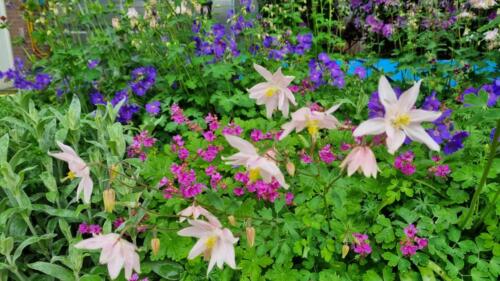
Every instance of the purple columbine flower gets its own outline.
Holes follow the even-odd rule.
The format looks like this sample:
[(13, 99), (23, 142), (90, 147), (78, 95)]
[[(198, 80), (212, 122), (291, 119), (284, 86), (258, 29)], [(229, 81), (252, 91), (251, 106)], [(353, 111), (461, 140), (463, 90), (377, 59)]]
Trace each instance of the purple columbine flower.
[(159, 114), (161, 109), (161, 105), (160, 101), (153, 101), (145, 105), (145, 108), (148, 113), (153, 116), (155, 116)]

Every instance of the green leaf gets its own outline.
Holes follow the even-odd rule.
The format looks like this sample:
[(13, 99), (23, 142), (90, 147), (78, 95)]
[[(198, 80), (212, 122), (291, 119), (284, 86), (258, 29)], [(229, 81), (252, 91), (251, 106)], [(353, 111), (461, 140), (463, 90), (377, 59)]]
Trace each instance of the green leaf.
[(28, 266), (33, 269), (39, 271), (55, 278), (59, 280), (66, 281), (76, 280), (75, 279), (73, 273), (69, 270), (61, 266), (45, 262), (37, 262), (33, 263), (28, 265)]
[(399, 264), (400, 257), (390, 252), (385, 252), (382, 256), (384, 259), (388, 261), (388, 265), (392, 267), (394, 267)]
[(421, 273), (422, 281), (436, 281), (436, 279), (434, 273), (432, 269), (427, 267), (419, 267), (420, 273)]
[(25, 248), (30, 245), (38, 242), (42, 240), (49, 239), (56, 237), (57, 235), (53, 233), (49, 233), (51, 234), (45, 234), (41, 236), (37, 237), (37, 236), (30, 237), (22, 242), (16, 249), (13, 256), (13, 261), (17, 260), (21, 255), (24, 248)]
[(69, 129), (74, 131), (79, 129), (79, 125), (81, 112), (81, 107), (79, 99), (77, 95), (74, 95), (71, 103), (66, 115), (66, 124)]
[(0, 138), (0, 163), (3, 162), (7, 162), (8, 151), (9, 141), (9, 136), (7, 133)]

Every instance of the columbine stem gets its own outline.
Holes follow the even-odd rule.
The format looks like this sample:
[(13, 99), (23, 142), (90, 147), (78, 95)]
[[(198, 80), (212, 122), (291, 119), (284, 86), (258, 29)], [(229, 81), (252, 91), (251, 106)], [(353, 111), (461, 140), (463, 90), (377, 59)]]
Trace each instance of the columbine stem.
[[(493, 141), (490, 147), (490, 151), (488, 156), (488, 160), (484, 167), (482, 176), (479, 183), (478, 187), (474, 193), (473, 197), (471, 201), (471, 204), (463, 220), (461, 222), (459, 227), (463, 229), (467, 225), (475, 211), (477, 210), (479, 202), (479, 197), (483, 188), (486, 183), (487, 177), (490, 169), (494, 160), (498, 144), (498, 139), (500, 136), (500, 118), (496, 125), (496, 130), (493, 139)], [(480, 219), (484, 219), (484, 215)], [(487, 210), (490, 208), (488, 206)]]
[(339, 179), (342, 177), (342, 172), (340, 172), (338, 176), (334, 178), (331, 182), (326, 185), (323, 191), (323, 197), (324, 201), (325, 209), (326, 214), (328, 214), (329, 210), (328, 209), (327, 200), (326, 195), (327, 197), (328, 192), (333, 184)]

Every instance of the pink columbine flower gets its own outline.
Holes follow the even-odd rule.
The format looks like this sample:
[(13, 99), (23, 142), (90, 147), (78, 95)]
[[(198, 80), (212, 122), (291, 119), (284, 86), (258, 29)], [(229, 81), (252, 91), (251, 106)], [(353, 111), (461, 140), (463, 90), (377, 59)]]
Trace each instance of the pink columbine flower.
[(284, 76), (280, 68), (273, 74), (260, 65), (254, 64), (254, 69), (266, 79), (266, 82), (260, 83), (249, 89), (250, 97), (251, 99), (255, 99), (258, 105), (265, 105), (267, 118), (271, 118), (274, 111), (277, 109), (281, 111), (286, 118), (289, 113), (289, 104), (297, 105), (295, 98), (292, 92), (288, 87), (295, 77), (291, 76)]
[(306, 128), (311, 136), (315, 138), (319, 132), (319, 129), (333, 129), (337, 128), (341, 124), (334, 116), (330, 115), (337, 110), (340, 105), (335, 105), (325, 112), (313, 111), (308, 107), (304, 107), (291, 114), (291, 121), (281, 126), (284, 130), (280, 136), (279, 140), (282, 140), (294, 130), (298, 133)]
[(230, 230), (226, 228), (222, 229), (220, 225), (215, 225), (211, 223), (199, 220), (188, 220), (190, 226), (179, 231), (177, 235), (190, 237), (194, 237), (199, 239), (188, 254), (188, 259), (193, 259), (202, 254), (210, 259), (207, 272), (207, 276), (216, 264), (221, 269), (223, 268), (223, 264), (225, 263), (235, 270), (236, 267), (234, 245), (239, 239), (235, 238)]
[(58, 141), (57, 144), (61, 150), (61, 152), (53, 153), (47, 153), (51, 156), (64, 161), (67, 162), (70, 171), (67, 177), (68, 179), (81, 178), (76, 192), (77, 194), (77, 200), (78, 200), (83, 191), (83, 202), (89, 205), (91, 197), (93, 188), (93, 182), (90, 176), (90, 170), (86, 163), (82, 160), (72, 148)]
[(260, 176), (265, 182), (270, 183), (274, 177), (280, 184), (280, 185), (286, 189), (288, 188), (288, 184), (286, 184), (284, 176), (274, 161), (259, 155), (255, 147), (249, 142), (236, 136), (230, 135), (223, 135), (231, 146), (240, 151), (232, 156), (221, 158), (229, 165), (242, 165), (246, 167), (249, 172), (251, 180), (255, 180)]
[(418, 109), (413, 109), (418, 96), (421, 80), (408, 90), (403, 93), (398, 99), (394, 91), (385, 77), (381, 76), (379, 83), (378, 90), (379, 98), (385, 110), (385, 116), (369, 119), (360, 124), (352, 134), (356, 137), (366, 135), (377, 135), (385, 132), (387, 136), (386, 142), (389, 153), (394, 154), (402, 145), (407, 136), (414, 141), (426, 144), (431, 150), (439, 151), (440, 147), (424, 129), (421, 125), (422, 122), (432, 122), (440, 117), (441, 112), (430, 111)]
[(331, 164), (336, 158), (334, 154), (331, 151), (331, 146), (330, 144), (326, 144), (319, 152), (319, 156), (321, 160), (327, 164)]
[(367, 146), (357, 146), (350, 152), (340, 165), (341, 169), (345, 169), (347, 167), (348, 176), (350, 176), (357, 171), (361, 172), (361, 170), (366, 177), (372, 177), (376, 178), (378, 170), (378, 168), (375, 156), (372, 150)]
[(140, 273), (140, 259), (137, 253), (137, 247), (133, 244), (122, 238), (119, 234), (113, 233), (102, 235), (97, 235), (91, 238), (83, 240), (74, 245), (74, 248), (92, 250), (101, 249), (101, 253), (99, 261), (100, 264), (107, 264), (109, 275), (111, 279), (116, 279), (123, 267), (125, 270), (125, 276), (128, 280), (131, 278), (133, 271)]

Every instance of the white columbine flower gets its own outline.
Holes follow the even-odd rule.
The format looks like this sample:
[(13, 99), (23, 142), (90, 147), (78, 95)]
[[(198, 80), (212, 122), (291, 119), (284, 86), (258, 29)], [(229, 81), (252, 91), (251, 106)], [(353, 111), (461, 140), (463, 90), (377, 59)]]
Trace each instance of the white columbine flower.
[(135, 245), (120, 237), (120, 235), (115, 233), (110, 233), (103, 235), (97, 235), (91, 238), (83, 240), (75, 244), (75, 248), (91, 250), (101, 249), (101, 253), (99, 261), (100, 264), (107, 264), (108, 272), (111, 279), (116, 279), (123, 267), (125, 270), (125, 275), (126, 279), (130, 279), (133, 271), (140, 273), (140, 260), (139, 256), (136, 252), (137, 248)]
[(64, 161), (68, 163), (69, 170), (67, 178), (71, 180), (75, 178), (81, 178), (80, 182), (77, 189), (77, 201), (83, 191), (83, 203), (90, 203), (93, 187), (93, 182), (90, 176), (90, 170), (86, 163), (80, 158), (72, 148), (58, 141), (57, 144), (60, 148), (62, 152), (52, 153), (47, 153), (51, 156)]
[(246, 167), (249, 172), (251, 180), (255, 180), (260, 176), (267, 183), (271, 182), (273, 178), (283, 187), (286, 189), (290, 186), (285, 182), (284, 176), (274, 161), (258, 154), (256, 148), (249, 142), (243, 139), (233, 135), (224, 135), (228, 143), (234, 148), (239, 150), (239, 152), (228, 157), (222, 157), (222, 159), (226, 161), (226, 164), (233, 165), (241, 165)]
[(385, 110), (385, 116), (371, 119), (365, 121), (358, 126), (353, 133), (356, 138), (365, 135), (377, 135), (385, 132), (387, 135), (386, 143), (389, 151), (392, 155), (402, 144), (407, 136), (414, 141), (426, 144), (431, 149), (437, 151), (441, 150), (439, 146), (424, 129), (421, 125), (422, 122), (432, 122), (440, 117), (441, 112), (430, 111), (418, 109), (413, 109), (418, 96), (421, 80), (401, 95), (398, 99), (394, 91), (385, 77), (381, 76), (378, 87), (378, 91), (379, 99)]
[(250, 98), (255, 99), (258, 105), (265, 105), (267, 118), (271, 118), (274, 110), (277, 109), (281, 111), (286, 118), (289, 112), (289, 103), (296, 105), (295, 97), (288, 87), (295, 77), (291, 76), (284, 76), (280, 68), (273, 74), (260, 65), (254, 64), (254, 67), (259, 74), (266, 79), (266, 81), (258, 84), (248, 90), (250, 94)]
[(335, 112), (341, 104), (333, 106), (325, 112), (316, 111), (312, 110), (308, 107), (304, 107), (291, 114), (292, 118), (290, 122), (283, 124), (282, 128), (285, 130), (282, 133), (279, 138), (279, 141), (283, 139), (288, 135), (295, 129), (297, 133), (301, 131), (306, 128), (311, 136), (315, 139), (320, 129), (334, 129), (338, 127), (340, 123), (331, 113)]
[(225, 263), (234, 269), (236, 268), (234, 244), (239, 240), (235, 238), (229, 229), (220, 227), (204, 221), (198, 220), (187, 220), (191, 226), (183, 229), (177, 233), (181, 236), (194, 237), (199, 239), (188, 254), (188, 259), (193, 259), (202, 254), (204, 255), (205, 259), (209, 260), (207, 275), (208, 275), (216, 263), (221, 270), (223, 268), (223, 264)]

